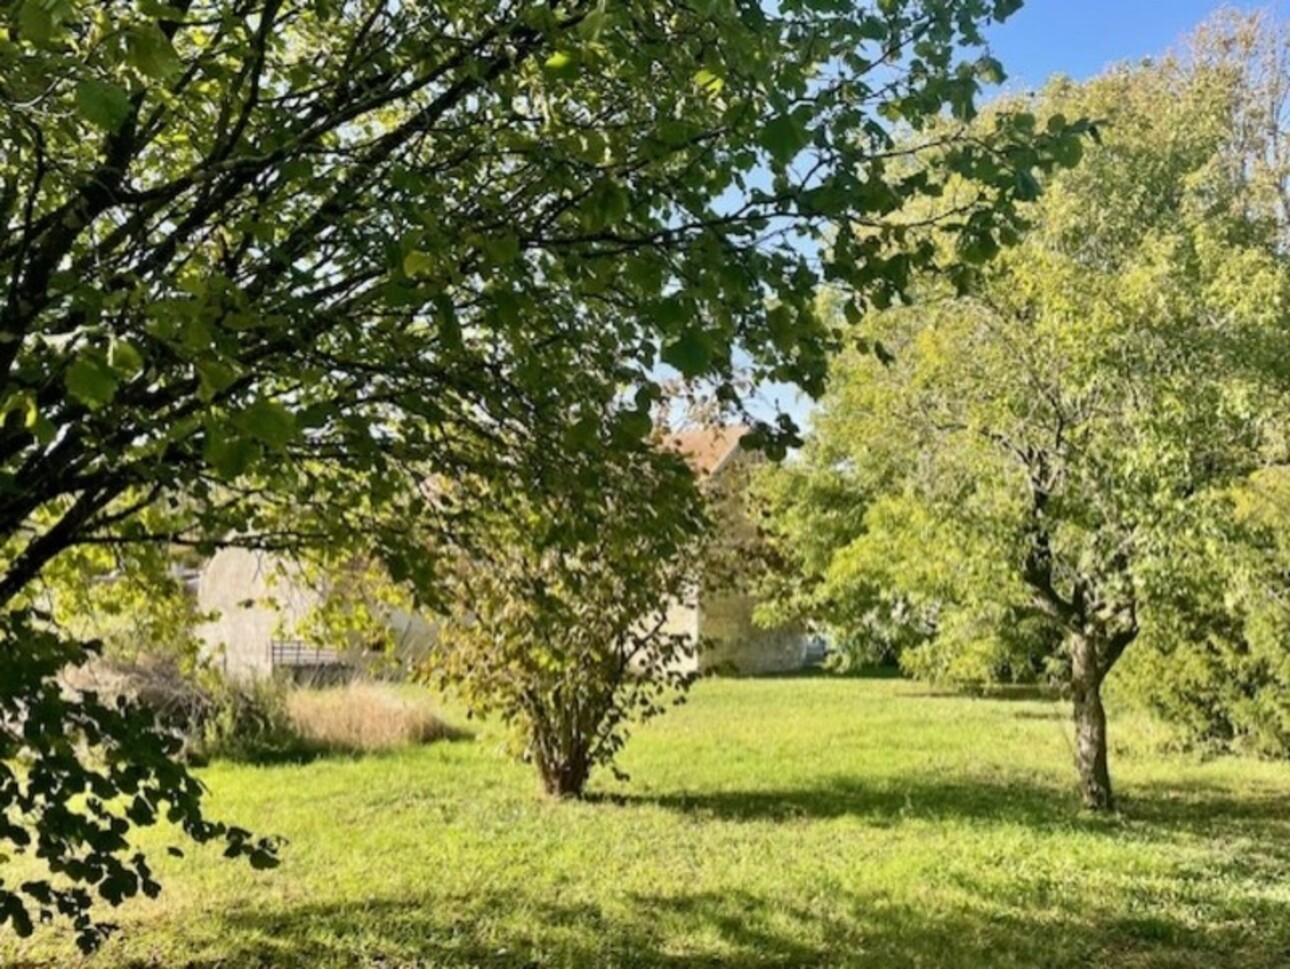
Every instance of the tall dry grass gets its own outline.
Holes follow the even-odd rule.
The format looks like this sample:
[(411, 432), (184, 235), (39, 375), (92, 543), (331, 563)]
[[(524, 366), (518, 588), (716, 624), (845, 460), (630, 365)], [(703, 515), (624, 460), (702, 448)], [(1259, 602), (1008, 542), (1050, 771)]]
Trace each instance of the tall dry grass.
[(411, 695), (388, 685), (357, 683), (341, 687), (293, 690), (287, 697), (288, 715), (305, 742), (320, 749), (342, 752), (364, 753), (452, 738), (458, 734), (436, 716), (429, 697)]

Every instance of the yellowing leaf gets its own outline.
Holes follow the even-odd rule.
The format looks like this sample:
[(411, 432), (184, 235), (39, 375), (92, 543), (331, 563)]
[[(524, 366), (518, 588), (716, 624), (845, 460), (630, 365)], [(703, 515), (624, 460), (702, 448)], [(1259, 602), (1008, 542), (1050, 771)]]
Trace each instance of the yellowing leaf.
[(694, 81), (707, 94), (714, 97), (720, 94), (725, 86), (725, 80), (706, 68), (698, 70), (694, 75)]
[(543, 70), (553, 77), (572, 77), (577, 75), (579, 70), (578, 62), (570, 53), (563, 51), (555, 51), (543, 64)]

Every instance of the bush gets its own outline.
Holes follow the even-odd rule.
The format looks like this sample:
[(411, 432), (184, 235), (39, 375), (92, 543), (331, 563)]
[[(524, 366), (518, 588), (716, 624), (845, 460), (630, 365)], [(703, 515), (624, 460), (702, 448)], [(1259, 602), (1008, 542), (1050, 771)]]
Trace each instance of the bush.
[(303, 754), (302, 743), (287, 714), (285, 687), (270, 681), (234, 681), (211, 669), (201, 669), (190, 673), (172, 657), (164, 654), (129, 660), (103, 659), (64, 673), (63, 684), (74, 691), (91, 691), (106, 698), (128, 697), (150, 710), (164, 729), (183, 740), (182, 757), (189, 762), (219, 757), (249, 762)]
[(1208, 628), (1197, 630), (1192, 636), (1168, 642), (1151, 641), (1126, 666), (1122, 689), (1172, 727), (1176, 747), (1208, 754), (1242, 753), (1271, 758), (1290, 758), (1290, 655), (1280, 638), (1266, 643), (1231, 624), (1214, 622)]
[(208, 688), (208, 704), (200, 723), (195, 725), (196, 751), (202, 758), (220, 758), (245, 762), (260, 762), (304, 757), (314, 752), (292, 720), (288, 706), (289, 688), (280, 682), (266, 679), (239, 681), (211, 676)]
[(587, 465), (541, 502), (519, 495), (498, 497), (489, 512), (474, 517), (475, 534), (462, 534), (458, 546), (444, 550), (446, 599), (451, 604), (425, 672), (430, 681), (462, 697), (476, 714), (493, 714), (514, 730), (516, 752), (535, 765), (548, 795), (581, 798), (593, 768), (612, 767), (632, 724), (658, 715), (692, 683), (695, 644), (687, 633), (668, 624), (670, 605), (693, 597), (695, 564), (703, 559), (710, 523), (691, 472), (676, 454), (648, 451), (627, 462), (587, 445), (575, 455)]

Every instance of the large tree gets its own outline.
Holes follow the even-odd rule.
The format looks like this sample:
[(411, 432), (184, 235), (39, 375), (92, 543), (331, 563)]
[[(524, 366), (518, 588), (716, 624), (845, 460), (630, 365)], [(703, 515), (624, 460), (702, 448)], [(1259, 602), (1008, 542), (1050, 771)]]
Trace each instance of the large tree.
[[(39, 854), (64, 882), (0, 886), (0, 919), (27, 930), (28, 907), (73, 915), (90, 945), (89, 888), (111, 901), (153, 885), (142, 857), (126, 855), (128, 826), (165, 814), (199, 837), (229, 836), (234, 854), (248, 845), (244, 832), (212, 828), (201, 818), (199, 785), (171, 763), (162, 740), (53, 685), (59, 667), (86, 654), (39, 610), (38, 585), (65, 552), (87, 542), (107, 546), (128, 566), (134, 545), (339, 544), (358, 536), (378, 548), (394, 578), (430, 588), (435, 566), (399, 523), (455, 517), (420, 488), (428, 468), (522, 490), (528, 450), (562, 448), (610, 415), (627, 447), (645, 436), (661, 363), (708, 383), (727, 406), (737, 403), (735, 368), (819, 390), (830, 337), (810, 298), (821, 269), (811, 240), (827, 224), (840, 225), (826, 270), (864, 301), (893, 299), (914, 267), (937, 263), (934, 249), (903, 246), (908, 228), (889, 218), (908, 198), (933, 193), (952, 175), (974, 185), (946, 222), (971, 248), (990, 246), (1037, 170), (1071, 158), (1072, 129), (1039, 134), (1011, 115), (988, 132), (918, 135), (938, 115), (968, 120), (981, 83), (1000, 77), (998, 63), (978, 54), (981, 25), (1013, 13), (1019, 0), (789, 0), (769, 7), (754, 0), (424, 0), (174, 0), (20, 0), (0, 13), (0, 620), (0, 766), (25, 758), (23, 770), (0, 767), (0, 840), (21, 848), (35, 831)], [(138, 792), (125, 815), (116, 795)]]
[[(1202, 36), (1191, 54), (1112, 72), (1082, 87), (1058, 80), (1045, 93), (1044, 113), (1078, 112), (1105, 119), (1105, 143), (1089, 151), (1083, 166), (1057, 176), (1032, 209), (1030, 233), (959, 295), (929, 282), (924, 303), (869, 316), (858, 328), (864, 347), (840, 357), (803, 464), (778, 484), (778, 529), (808, 574), (805, 603), (851, 629), (858, 614), (917, 622), (920, 645), (905, 654), (906, 666), (931, 675), (984, 678), (1011, 664), (1047, 661), (1073, 697), (1080, 789), (1089, 808), (1113, 807), (1102, 682), (1144, 631), (1177, 633), (1201, 547), (1212, 562), (1241, 532), (1231, 497), (1258, 467), (1284, 459), (1286, 302), (1290, 286), (1285, 250), (1283, 123), (1284, 70), (1265, 74), (1257, 25), (1237, 20)], [(825, 548), (792, 546), (804, 522), (827, 528)], [(1203, 603), (1221, 608), (1222, 592), (1210, 592)]]

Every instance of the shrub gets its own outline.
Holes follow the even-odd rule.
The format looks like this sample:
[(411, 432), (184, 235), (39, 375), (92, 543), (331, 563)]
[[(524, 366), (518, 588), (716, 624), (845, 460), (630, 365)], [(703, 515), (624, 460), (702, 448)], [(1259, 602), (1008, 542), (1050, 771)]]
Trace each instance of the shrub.
[(104, 659), (63, 673), (63, 684), (74, 691), (91, 691), (105, 698), (129, 698), (153, 713), (160, 726), (183, 740), (183, 758), (200, 761), (216, 757), (247, 761), (258, 761), (304, 754), (303, 745), (288, 716), (285, 686), (271, 681), (234, 681), (209, 668), (190, 673), (173, 657), (166, 654), (129, 660)]
[(615, 462), (585, 448), (578, 455), (587, 462), (581, 478), (572, 478), (547, 501), (527, 501), (521, 496), (499, 496), (489, 514), (477, 517), (478, 534), (449, 553), (448, 598), (452, 604), (425, 672), (432, 681), (462, 697), (476, 713), (493, 713), (515, 730), (517, 753), (535, 765), (548, 795), (580, 798), (593, 768), (612, 765), (632, 722), (656, 716), (690, 684), (694, 641), (668, 624), (669, 605), (693, 595), (693, 575), (710, 525), (692, 475), (677, 455), (648, 452), (631, 461)]
[(196, 731), (196, 750), (203, 758), (220, 758), (251, 763), (303, 757), (313, 752), (296, 727), (288, 710), (289, 687), (277, 681), (265, 679), (240, 681), (211, 676), (208, 689), (209, 704)]

